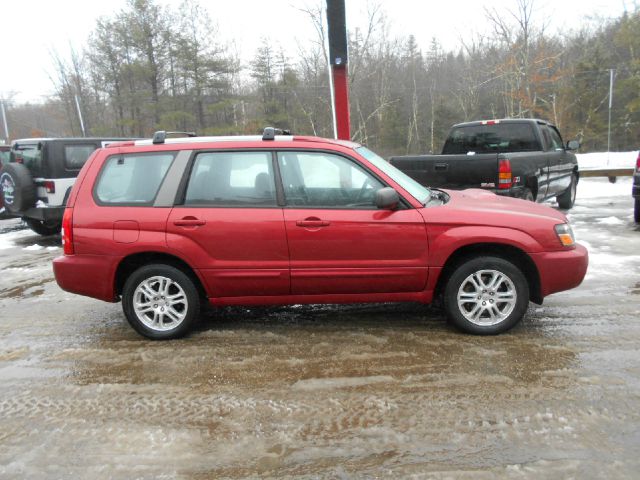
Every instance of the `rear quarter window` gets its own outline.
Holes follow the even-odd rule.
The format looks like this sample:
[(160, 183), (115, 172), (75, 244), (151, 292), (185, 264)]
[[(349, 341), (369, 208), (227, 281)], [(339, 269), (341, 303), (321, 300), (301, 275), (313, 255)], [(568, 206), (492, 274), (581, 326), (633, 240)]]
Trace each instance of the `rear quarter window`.
[(64, 162), (66, 170), (80, 170), (89, 157), (97, 147), (94, 145), (64, 145)]
[(161, 152), (163, 153), (114, 155), (106, 160), (99, 175), (94, 191), (94, 198), (99, 205), (121, 205), (148, 206), (152, 205), (161, 184), (175, 156), (175, 153)]

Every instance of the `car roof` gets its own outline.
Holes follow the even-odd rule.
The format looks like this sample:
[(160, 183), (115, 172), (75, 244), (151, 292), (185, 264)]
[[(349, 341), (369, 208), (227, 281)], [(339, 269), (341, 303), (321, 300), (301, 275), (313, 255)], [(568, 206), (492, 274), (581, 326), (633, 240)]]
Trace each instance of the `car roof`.
[(534, 118), (505, 118), (501, 119), (493, 119), (464, 122), (453, 125), (452, 128), (461, 127), (476, 126), (497, 124), (501, 124), (503, 123), (507, 124), (526, 123), (536, 123), (546, 125), (553, 125), (553, 124), (545, 120)]
[(41, 137), (37, 138), (25, 138), (13, 140), (12, 144), (25, 144), (45, 142), (84, 142), (107, 141), (122, 141), (131, 140), (131, 137), (54, 137), (56, 138), (48, 137)]
[[(224, 142), (245, 143), (255, 143), (256, 146), (268, 146), (270, 142), (291, 142), (293, 146), (297, 142), (317, 143), (320, 144), (337, 145), (353, 149), (361, 146), (360, 144), (345, 140), (330, 139), (326, 138), (311, 136), (275, 135), (274, 140), (264, 140), (262, 136), (258, 135), (248, 135), (246, 136), (213, 136), (191, 137), (166, 138), (163, 144), (182, 145), (189, 145), (203, 143), (219, 143)], [(143, 139), (145, 140), (125, 141), (108, 145), (107, 148), (116, 148), (120, 146), (150, 146), (154, 145), (152, 139)]]

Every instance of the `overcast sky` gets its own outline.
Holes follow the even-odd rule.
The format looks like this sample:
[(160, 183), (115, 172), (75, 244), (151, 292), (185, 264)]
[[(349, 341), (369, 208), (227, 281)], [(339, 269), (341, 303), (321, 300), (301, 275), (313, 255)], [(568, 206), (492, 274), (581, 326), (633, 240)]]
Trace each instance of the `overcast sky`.
[[(81, 51), (98, 17), (115, 13), (125, 5), (126, 0), (0, 0), (0, 98), (12, 96), (15, 102), (40, 101), (52, 94), (50, 51), (55, 50), (65, 55), (71, 45)], [(299, 7), (316, 4), (318, 0), (201, 0), (218, 26), (221, 38), (226, 41), (234, 41), (242, 59), (246, 61), (252, 58), (263, 37), (268, 37), (295, 55), (298, 43), (303, 43), (313, 35), (313, 29)], [(488, 24), (484, 16), (484, 7), (501, 10), (516, 9), (516, 0), (437, 0), (378, 0), (390, 21), (393, 35), (414, 35), (423, 50), (427, 50), (432, 37), (436, 37), (446, 50), (455, 49), (460, 45), (460, 38), (467, 38), (473, 33), (487, 32)], [(617, 17), (626, 9), (633, 10), (634, 0), (535, 0), (535, 21), (549, 21), (551, 30), (576, 29), (596, 18)], [(346, 0), (347, 22), (349, 30), (364, 25), (368, 5), (376, 0)], [(161, 4), (177, 6), (181, 0), (160, 0)]]

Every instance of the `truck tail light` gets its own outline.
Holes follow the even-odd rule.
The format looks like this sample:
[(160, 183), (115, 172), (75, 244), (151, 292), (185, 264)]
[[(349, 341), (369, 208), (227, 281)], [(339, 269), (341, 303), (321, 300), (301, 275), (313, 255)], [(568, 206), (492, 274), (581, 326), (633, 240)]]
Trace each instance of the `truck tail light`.
[(53, 194), (55, 193), (55, 182), (51, 180), (48, 180), (43, 182), (43, 185), (48, 193)]
[(73, 234), (73, 227), (72, 220), (73, 208), (66, 208), (63, 215), (61, 234), (62, 239), (63, 251), (65, 255), (74, 255)]
[(639, 150), (638, 155), (636, 162), (636, 172), (640, 172), (640, 152)]
[(512, 173), (510, 161), (509, 159), (499, 159), (498, 178), (498, 189), (510, 189), (512, 186)]

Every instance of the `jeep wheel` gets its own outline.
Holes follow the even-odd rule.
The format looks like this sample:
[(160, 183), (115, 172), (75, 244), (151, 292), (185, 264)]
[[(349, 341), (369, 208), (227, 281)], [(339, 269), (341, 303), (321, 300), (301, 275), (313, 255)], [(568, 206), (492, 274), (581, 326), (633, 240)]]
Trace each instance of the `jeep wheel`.
[(520, 269), (507, 260), (497, 257), (484, 256), (470, 259), (459, 265), (453, 272), (447, 282), (444, 293), (444, 306), (448, 319), (460, 329), (469, 333), (485, 335), (501, 333), (511, 328), (519, 322), (526, 312), (529, 301), (529, 289), (527, 281)]
[(61, 230), (61, 222), (56, 220), (44, 221), (28, 218), (24, 218), (25, 222), (30, 229), (36, 233), (43, 236), (49, 236), (59, 234)]
[(140, 268), (130, 275), (124, 285), (122, 300), (123, 310), (130, 325), (139, 333), (148, 338), (156, 340), (178, 338), (187, 333), (197, 317), (200, 309), (200, 299), (194, 282), (182, 271), (174, 267), (163, 264), (151, 264)]
[(36, 189), (30, 172), (24, 165), (16, 163), (9, 163), (4, 165), (0, 174), (0, 186), (2, 189), (5, 207), (10, 213), (16, 214), (22, 212), (34, 206), (36, 201)]
[(569, 209), (573, 207), (576, 198), (578, 178), (576, 174), (574, 173), (571, 178), (571, 183), (568, 189), (562, 194), (557, 196), (556, 199), (560, 208), (563, 209)]
[(634, 205), (634, 220), (636, 223), (640, 223), (640, 198), (635, 198)]

